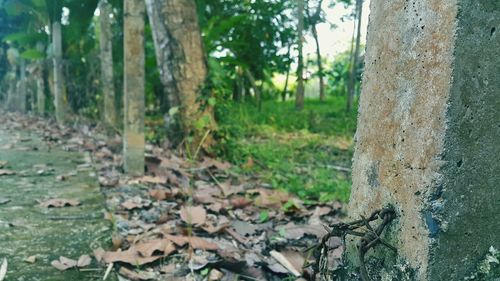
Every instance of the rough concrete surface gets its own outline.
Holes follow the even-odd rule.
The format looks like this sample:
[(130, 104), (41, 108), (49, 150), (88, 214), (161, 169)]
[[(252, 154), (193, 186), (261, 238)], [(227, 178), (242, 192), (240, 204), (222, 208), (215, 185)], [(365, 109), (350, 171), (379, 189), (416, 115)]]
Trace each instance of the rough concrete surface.
[[(353, 187), (348, 213), (354, 218), (368, 214), (377, 209), (390, 205), (395, 206), (399, 216), (385, 236), (398, 250), (397, 257), (384, 249), (377, 250), (367, 258), (369, 271), (375, 280), (461, 280), (473, 271), (492, 245), (500, 249), (500, 221), (495, 218), (500, 211), (499, 173), (500, 135), (500, 34), (500, 1), (449, 0), (395, 1), (373, 0), (371, 6), (364, 74), (353, 168)], [(357, 239), (353, 238), (349, 243), (347, 258), (353, 269), (359, 265), (355, 254)]]
[[(51, 266), (51, 262), (62, 256), (75, 259), (82, 255), (92, 255), (92, 250), (98, 247), (105, 247), (110, 244), (111, 223), (103, 218), (105, 202), (99, 190), (96, 178), (89, 175), (94, 171), (89, 167), (77, 169), (77, 165), (88, 163), (81, 153), (64, 151), (58, 148), (50, 148), (35, 135), (24, 131), (14, 130), (5, 130), (4, 124), (0, 124), (0, 161), (8, 163), (2, 168), (14, 171), (17, 174), (0, 176), (0, 264), (5, 257), (8, 261), (8, 268), (5, 280), (32, 281), (45, 281), (102, 280), (105, 270), (93, 259), (91, 266), (82, 270), (70, 269), (62, 272)], [(51, 198), (77, 199), (83, 204), (79, 206), (62, 208), (43, 208), (38, 202)], [(64, 181), (55, 180), (57, 176), (70, 174), (75, 172)], [(24, 260), (31, 256), (36, 256), (36, 261), (30, 264)], [(116, 276), (112, 275), (109, 280), (116, 280)]]

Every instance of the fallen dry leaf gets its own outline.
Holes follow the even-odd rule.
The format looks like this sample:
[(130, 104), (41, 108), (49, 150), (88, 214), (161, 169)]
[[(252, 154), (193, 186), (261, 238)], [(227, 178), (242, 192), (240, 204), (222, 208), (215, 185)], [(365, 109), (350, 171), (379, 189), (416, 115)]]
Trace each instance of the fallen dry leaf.
[(181, 247), (187, 244), (191, 244), (190, 245), (193, 249), (210, 250), (217, 250), (218, 248), (217, 244), (208, 241), (208, 240), (201, 238), (197, 237), (179, 236), (169, 235), (165, 235), (165, 238), (171, 241), (175, 244)]
[(152, 203), (150, 201), (144, 200), (141, 198), (137, 196), (132, 198), (131, 198), (122, 203), (121, 206), (127, 210), (130, 210), (138, 208), (143, 208), (148, 206)]
[(46, 201), (40, 203), (41, 206), (45, 208), (49, 208), (53, 207), (56, 208), (60, 208), (68, 206), (77, 206), (81, 204), (80, 201), (73, 199), (63, 199), (58, 198), (54, 199), (50, 199)]
[(103, 259), (105, 263), (123, 262), (134, 266), (147, 264), (155, 261), (163, 257), (163, 255), (146, 257), (142, 257), (134, 247), (132, 247), (125, 251), (109, 252), (104, 252)]
[(141, 271), (134, 271), (129, 269), (125, 267), (121, 267), (118, 272), (119, 274), (128, 279), (133, 281), (150, 280), (156, 279), (157, 275), (153, 272)]
[(216, 269), (212, 269), (209, 274), (208, 279), (208, 281), (216, 281), (220, 280), (224, 277), (224, 273), (221, 272)]
[(209, 158), (205, 157), (203, 162), (198, 165), (202, 168), (211, 168), (213, 167), (219, 170), (226, 170), (230, 168), (231, 168), (231, 164), (227, 162), (222, 162), (212, 158)]
[(152, 176), (142, 176), (144, 177), (137, 178), (129, 181), (128, 183), (131, 184), (145, 183), (148, 184), (164, 184), (167, 182), (167, 178), (166, 177)]
[(32, 256), (30, 256), (23, 260), (26, 262), (32, 264), (36, 262), (36, 256), (34, 255)]
[(11, 170), (4, 169), (0, 169), (0, 176), (11, 175), (12, 175), (16, 174), (16, 172)]
[(8, 267), (8, 263), (6, 258), (4, 258), (1, 266), (0, 267), (0, 281), (3, 281), (5, 279)]
[(291, 273), (296, 277), (302, 276), (301, 275), (301, 273), (297, 270), (299, 269), (295, 268), (293, 264), (281, 253), (274, 250), (273, 249), (270, 253), (270, 255), (274, 258), (284, 267)]
[(175, 246), (173, 244), (170, 240), (166, 239), (155, 239), (157, 240), (153, 240), (139, 243), (134, 246), (137, 251), (138, 252), (144, 257), (148, 257), (152, 256), (155, 252), (161, 252), (166, 256), (176, 250)]
[(61, 271), (65, 271), (66, 270), (77, 266), (77, 261), (72, 259), (70, 259), (62, 256), (58, 259), (60, 260), (55, 260), (51, 262), (51, 265), (57, 269)]
[(88, 255), (83, 255), (81, 256), (80, 256), (77, 262), (77, 267), (82, 268), (90, 265), (92, 260), (90, 256)]
[(158, 201), (166, 200), (165, 199), (174, 197), (174, 195), (172, 191), (168, 189), (162, 188), (160, 189), (153, 189), (149, 191), (149, 195)]
[(189, 206), (187, 207), (183, 206), (180, 211), (180, 216), (183, 221), (189, 224), (198, 225), (202, 225), (205, 223), (207, 214), (206, 211), (203, 206)]

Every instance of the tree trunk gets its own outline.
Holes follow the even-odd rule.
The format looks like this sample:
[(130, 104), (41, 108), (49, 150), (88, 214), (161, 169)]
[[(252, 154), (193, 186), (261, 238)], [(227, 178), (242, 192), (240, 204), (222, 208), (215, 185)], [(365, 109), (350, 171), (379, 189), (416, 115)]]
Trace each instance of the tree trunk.
[(353, 56), (352, 65), (351, 65), (348, 89), (349, 89), (347, 104), (347, 111), (352, 111), (353, 102), (355, 94), (355, 87), (357, 67), (359, 56), (360, 47), (361, 27), (363, 0), (356, 0), (357, 18), (357, 31), (355, 49)]
[(257, 84), (255, 79), (252, 73), (246, 68), (245, 67), (244, 71), (247, 78), (254, 92), (257, 105), (260, 111), (261, 107), (261, 91), (258, 85)]
[(243, 85), (241, 76), (240, 72), (239, 67), (236, 67), (235, 70), (235, 76), (233, 96), (233, 101), (238, 102), (240, 102), (242, 97), (243, 89)]
[(110, 18), (111, 10), (111, 6), (107, 0), (101, 0), (99, 4), (100, 16), (99, 15), (100, 29), (100, 52), (101, 64), (102, 88), (104, 99), (104, 119), (107, 124), (113, 127), (117, 127), (117, 119), (114, 82), (113, 67), (112, 44), (112, 35)]
[(167, 21), (164, 9), (166, 9), (167, 3), (162, 3), (166, 1), (150, 0), (146, 0), (146, 5), (149, 22), (151, 26), (153, 39), (155, 47), (156, 60), (158, 66), (160, 79), (164, 88), (164, 95), (166, 95), (169, 102), (169, 107), (171, 108), (180, 106), (180, 102), (178, 90), (173, 72), (174, 64), (175, 62), (173, 58), (173, 48), (169, 46), (173, 43), (173, 39), (167, 26)]
[(25, 59), (20, 58), (20, 78), (17, 84), (16, 102), (15, 105), (16, 110), (20, 112), (25, 112), (26, 110), (27, 88), (26, 67), (26, 63)]
[(123, 141), (124, 151), (124, 166), (125, 172), (131, 175), (142, 175), (144, 172), (144, 165), (145, 135), (144, 131), (145, 107), (145, 63), (144, 40), (144, 18), (145, 8), (143, 0), (125, 0), (124, 3), (124, 137)]
[(15, 108), (16, 91), (17, 91), (16, 87), (17, 75), (16, 71), (17, 67), (14, 65), (11, 70), (7, 73), (7, 77), (6, 79), (8, 87), (7, 97), (6, 104), (6, 109), (9, 110), (14, 110)]
[(52, 29), (53, 57), (53, 63), (54, 71), (53, 75), (54, 81), (54, 99), (55, 113), (56, 119), (59, 125), (63, 125), (67, 121), (68, 107), (65, 85), (62, 67), (62, 36), (61, 25), (58, 21), (52, 23)]
[(37, 68), (35, 72), (36, 81), (37, 105), (37, 110), (38, 114), (43, 115), (45, 112), (45, 92), (44, 94), (45, 86), (43, 72), (43, 63), (42, 62), (38, 63)]
[(289, 61), (287, 67), (285, 82), (284, 88), (282, 94), (282, 101), (285, 102), (286, 100), (287, 93), (288, 89), (289, 80), (291, 64), (290, 58), (291, 44), (288, 47), (287, 53), (287, 57)]
[(319, 98), (322, 103), (325, 99), (325, 91), (324, 78), (322, 60), (321, 52), (318, 34), (317, 29), (317, 22), (321, 15), (322, 8), (322, 4), (323, 0), (320, 0), (316, 9), (315, 13), (312, 17), (309, 13), (309, 9), (307, 9), (308, 13), (308, 18), (313, 19), (311, 24), (312, 34), (315, 41), (316, 48), (317, 62), (318, 71), (319, 85), (319, 93), (320, 91)]
[(204, 55), (195, 0), (172, 0), (168, 1), (154, 0), (146, 0), (148, 14), (152, 30), (160, 76), (172, 106), (179, 106), (180, 127), (188, 149), (192, 157), (201, 147), (207, 148), (214, 142), (207, 132), (211, 131), (215, 125), (212, 108), (206, 105), (202, 111), (198, 98), (207, 74), (207, 68)]
[(300, 111), (304, 108), (304, 91), (305, 91), (304, 87), (303, 70), (304, 66), (303, 57), (303, 44), (304, 14), (304, 0), (298, 0), (298, 57), (297, 78), (298, 76), (297, 85), (296, 100), (295, 105), (296, 109)]

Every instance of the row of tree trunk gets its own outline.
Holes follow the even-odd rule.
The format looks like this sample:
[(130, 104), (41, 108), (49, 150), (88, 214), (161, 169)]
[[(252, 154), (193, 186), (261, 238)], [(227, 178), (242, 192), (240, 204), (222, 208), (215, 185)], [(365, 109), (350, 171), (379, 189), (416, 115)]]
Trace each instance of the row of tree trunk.
[[(144, 171), (145, 123), (145, 67), (144, 32), (146, 11), (152, 31), (156, 53), (157, 63), (166, 98), (169, 102), (171, 119), (169, 139), (179, 139), (189, 156), (196, 157), (199, 151), (212, 143), (211, 133), (215, 126), (211, 105), (201, 102), (200, 95), (207, 73), (207, 67), (203, 49), (195, 0), (124, 0), (124, 73), (123, 114), (123, 140), (124, 168), (127, 173), (140, 176)], [(112, 24), (110, 17), (113, 11), (109, 0), (100, 0), (99, 7), (101, 74), (101, 81), (103, 96), (103, 116), (105, 123), (115, 129), (119, 127), (119, 112), (116, 106), (116, 94), (114, 84), (112, 42)], [(53, 47), (52, 64), (53, 69), (49, 75), (49, 86), (54, 98), (55, 117), (59, 125), (65, 125), (69, 120), (70, 112), (65, 87), (63, 71), (63, 57), (61, 23), (55, 20), (52, 25), (51, 39)], [(19, 66), (15, 59), (11, 64), (11, 72), (6, 76), (8, 88), (7, 108), (14, 110), (26, 110), (26, 68), (22, 59)], [(43, 71), (43, 64), (38, 62), (32, 70), (36, 83), (36, 103), (30, 106), (42, 114), (45, 109), (45, 101)]]

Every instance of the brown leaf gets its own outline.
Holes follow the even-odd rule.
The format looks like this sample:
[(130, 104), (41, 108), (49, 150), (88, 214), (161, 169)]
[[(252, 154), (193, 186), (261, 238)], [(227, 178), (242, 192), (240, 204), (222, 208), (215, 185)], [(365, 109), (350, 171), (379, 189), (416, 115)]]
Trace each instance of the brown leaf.
[(201, 168), (215, 168), (219, 170), (226, 170), (230, 168), (231, 168), (231, 164), (227, 162), (221, 162), (215, 159), (205, 157), (204, 160), (200, 165)]
[(165, 235), (165, 238), (171, 241), (177, 245), (181, 247), (187, 244), (191, 244), (190, 245), (193, 249), (210, 250), (217, 250), (218, 248), (217, 244), (208, 241), (208, 240), (201, 238), (197, 237), (179, 236), (169, 235)]
[(133, 271), (125, 267), (121, 267), (118, 272), (121, 276), (123, 276), (128, 279), (134, 281), (151, 280), (156, 279), (156, 277), (155, 273), (151, 272), (143, 271)]
[(290, 196), (286, 193), (282, 191), (276, 190), (272, 190), (261, 188), (256, 189), (248, 190), (247, 193), (258, 193), (259, 195), (255, 200), (255, 205), (260, 207), (271, 208), (281, 208), (282, 204), (286, 202), (290, 199)]
[(321, 224), (321, 222), (320, 217), (328, 214), (333, 210), (329, 207), (324, 207), (316, 206), (316, 207), (312, 215), (309, 219), (308, 224), (313, 225)]
[(254, 161), (252, 157), (248, 157), (247, 162), (241, 165), (242, 168), (247, 170), (251, 169), (254, 165)]
[(155, 252), (162, 252), (166, 256), (176, 250), (175, 246), (173, 244), (170, 240), (166, 239), (155, 239), (157, 240), (153, 240), (139, 243), (134, 246), (137, 251), (138, 252), (144, 257), (148, 257), (152, 256)]
[(62, 256), (58, 259), (60, 260), (55, 260), (51, 262), (51, 265), (57, 269), (61, 271), (65, 271), (66, 270), (77, 266), (77, 261)]
[(291, 222), (284, 226), (282, 226), (277, 228), (278, 230), (283, 231), (285, 239), (289, 239), (296, 240), (301, 238), (306, 234), (313, 235), (319, 238), (323, 237), (327, 232), (325, 228), (321, 225), (296, 225), (292, 222)]
[(143, 199), (137, 196), (137, 197), (130, 198), (121, 204), (121, 206), (127, 210), (130, 210), (138, 208), (143, 208), (149, 206), (151, 202)]
[(242, 196), (238, 196), (231, 199), (230, 200), (230, 204), (235, 208), (244, 208), (252, 204), (253, 202), (250, 200)]
[(208, 281), (216, 281), (220, 280), (224, 277), (224, 273), (221, 272), (216, 269), (212, 269), (209, 274), (208, 279)]
[(94, 257), (96, 258), (97, 262), (101, 262), (105, 253), (104, 248), (103, 250), (100, 246), (99, 248), (93, 250)]
[(68, 206), (77, 206), (81, 204), (80, 201), (73, 199), (63, 199), (58, 198), (54, 199), (50, 199), (46, 201), (40, 203), (41, 206), (45, 208), (49, 208), (52, 207), (56, 208), (60, 208)]
[(163, 177), (155, 176), (145, 176), (129, 181), (129, 184), (139, 183), (160, 184), (164, 184), (167, 182), (167, 178)]
[(0, 169), (0, 176), (11, 175), (12, 175), (16, 174), (16, 172), (11, 170), (4, 169)]
[(138, 265), (142, 265), (153, 262), (158, 259), (162, 258), (163, 256), (159, 256), (141, 257), (137, 250), (133, 246), (131, 248), (125, 251), (110, 252), (106, 252), (103, 256), (103, 260), (107, 263), (118, 262), (122, 262), (127, 263), (134, 266)]
[(189, 224), (198, 225), (202, 225), (205, 223), (206, 219), (206, 210), (202, 207), (204, 206), (189, 206), (187, 207), (183, 206), (180, 211), (180, 216), (183, 221)]
[(163, 189), (163, 188), (161, 189), (153, 189), (149, 191), (149, 195), (158, 201), (166, 200), (165, 199), (173, 197), (173, 195), (171, 191), (167, 189)]
[(232, 185), (228, 180), (227, 182), (221, 183), (219, 186), (221, 189), (223, 193), (224, 197), (226, 197), (226, 198), (234, 194), (241, 193), (245, 192), (244, 191), (243, 185), (236, 185), (238, 186)]
[(81, 256), (80, 256), (77, 262), (77, 267), (82, 268), (90, 265), (92, 260), (90, 256), (88, 255), (83, 255)]

